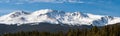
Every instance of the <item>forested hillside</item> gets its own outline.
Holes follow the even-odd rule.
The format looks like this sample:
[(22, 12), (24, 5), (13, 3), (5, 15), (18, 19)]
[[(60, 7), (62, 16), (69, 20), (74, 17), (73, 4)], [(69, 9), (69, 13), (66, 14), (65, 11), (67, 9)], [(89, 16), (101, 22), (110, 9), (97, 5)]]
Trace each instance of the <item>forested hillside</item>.
[(66, 32), (61, 31), (55, 32), (45, 32), (33, 31), (27, 32), (23, 31), (15, 33), (8, 33), (0, 35), (2, 36), (120, 36), (120, 23), (116, 23), (118, 24), (111, 25), (100, 27), (93, 26), (92, 28), (88, 29), (89, 28), (77, 29), (70, 29)]

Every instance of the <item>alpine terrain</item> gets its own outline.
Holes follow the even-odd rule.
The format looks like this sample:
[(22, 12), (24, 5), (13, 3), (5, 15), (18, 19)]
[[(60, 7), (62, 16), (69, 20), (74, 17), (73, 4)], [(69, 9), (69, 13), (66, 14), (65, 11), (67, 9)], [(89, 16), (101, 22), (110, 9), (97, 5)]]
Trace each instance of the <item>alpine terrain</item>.
[[(33, 25), (37, 25), (37, 22), (38, 23), (45, 22), (53, 24), (57, 24), (64, 25), (62, 24), (69, 25), (78, 25), (76, 26), (84, 25), (88, 25), (99, 26), (112, 25), (110, 24), (120, 23), (120, 18), (118, 17), (106, 16), (100, 15), (96, 15), (87, 13), (75, 12), (67, 12), (55, 10), (49, 9), (43, 9), (30, 13), (23, 11), (16, 11), (6, 15), (1, 16), (0, 18), (0, 22), (1, 24), (10, 25), (14, 25), (15, 24), (19, 26), (23, 24)], [(30, 23), (36, 23), (36, 24), (28, 24)]]

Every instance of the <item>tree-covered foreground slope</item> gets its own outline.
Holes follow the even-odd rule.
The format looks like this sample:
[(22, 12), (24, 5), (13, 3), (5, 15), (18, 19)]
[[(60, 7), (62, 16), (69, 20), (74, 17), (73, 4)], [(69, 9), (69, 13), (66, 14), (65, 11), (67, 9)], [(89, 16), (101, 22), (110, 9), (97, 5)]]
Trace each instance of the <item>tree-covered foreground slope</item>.
[(0, 35), (2, 36), (120, 36), (120, 23), (116, 23), (118, 24), (104, 26), (103, 27), (99, 27), (93, 26), (92, 28), (88, 28), (76, 29), (70, 29), (66, 32), (62, 31), (52, 32), (46, 32), (32, 31), (27, 31), (29, 32), (23, 31), (15, 33), (8, 33)]

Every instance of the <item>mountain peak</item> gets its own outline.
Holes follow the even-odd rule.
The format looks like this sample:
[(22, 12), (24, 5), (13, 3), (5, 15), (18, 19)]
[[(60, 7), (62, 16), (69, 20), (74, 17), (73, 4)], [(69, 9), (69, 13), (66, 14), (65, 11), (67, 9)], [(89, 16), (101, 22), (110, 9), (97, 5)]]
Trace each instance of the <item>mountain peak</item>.
[(42, 10), (38, 10), (32, 13), (33, 14), (37, 15), (44, 14), (55, 11), (51, 9), (40, 9)]
[(23, 11), (15, 11), (13, 12), (7, 15), (12, 18), (17, 17), (21, 15), (25, 15), (30, 13), (28, 13)]
[(72, 15), (74, 16), (85, 17), (89, 17), (87, 15), (81, 12), (73, 12)]

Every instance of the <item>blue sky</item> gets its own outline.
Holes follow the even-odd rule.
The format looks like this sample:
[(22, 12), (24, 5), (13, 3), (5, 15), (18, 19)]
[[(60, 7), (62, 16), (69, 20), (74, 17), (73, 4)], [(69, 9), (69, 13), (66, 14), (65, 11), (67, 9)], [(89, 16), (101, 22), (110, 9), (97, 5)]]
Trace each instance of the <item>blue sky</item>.
[(3, 15), (10, 13), (14, 11), (22, 10), (25, 11), (31, 12), (42, 9), (51, 9), (65, 11), (72, 11), (70, 12), (79, 11), (85, 13), (89, 13), (101, 15), (107, 15), (120, 17), (120, 13), (119, 15), (120, 11), (120, 0), (0, 0), (0, 16)]

